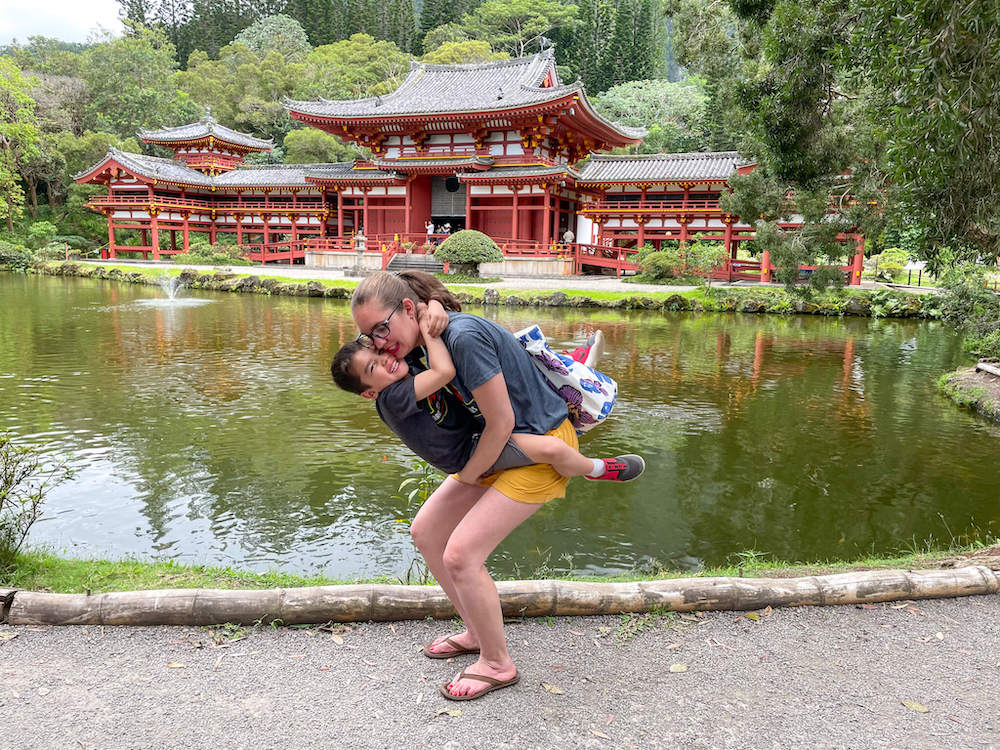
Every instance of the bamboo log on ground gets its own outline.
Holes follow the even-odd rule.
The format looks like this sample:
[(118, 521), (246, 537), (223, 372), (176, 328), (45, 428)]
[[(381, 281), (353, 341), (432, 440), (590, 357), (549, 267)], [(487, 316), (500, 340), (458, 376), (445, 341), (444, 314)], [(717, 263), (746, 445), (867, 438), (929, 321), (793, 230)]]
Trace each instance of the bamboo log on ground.
[(984, 362), (980, 361), (976, 366), (976, 371), (985, 372), (1000, 378), (1000, 364)]
[[(767, 607), (861, 604), (899, 600), (941, 598), (1000, 593), (1000, 575), (983, 565), (937, 570), (879, 570), (797, 578), (692, 578), (621, 583), (583, 582), (550, 580), (501, 582), (497, 584), (505, 616), (564, 616), (616, 614), (660, 609), (666, 611), (721, 610), (747, 611)], [(387, 621), (452, 617), (456, 612), (439, 587), (365, 584), (264, 590), (217, 590), (187, 589), (86, 594), (56, 594), (16, 590), (6, 618), (12, 625), (189, 625), (279, 623), (290, 625), (331, 622)]]

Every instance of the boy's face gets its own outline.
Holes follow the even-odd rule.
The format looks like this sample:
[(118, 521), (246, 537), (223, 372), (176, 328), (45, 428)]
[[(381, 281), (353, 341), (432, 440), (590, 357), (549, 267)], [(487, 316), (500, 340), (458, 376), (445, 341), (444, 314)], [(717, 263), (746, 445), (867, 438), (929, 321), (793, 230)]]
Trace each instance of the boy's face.
[(389, 354), (370, 349), (362, 349), (353, 357), (352, 368), (367, 389), (360, 394), (366, 398), (375, 398), (379, 392), (391, 384), (408, 376), (408, 368), (405, 362), (398, 360)]

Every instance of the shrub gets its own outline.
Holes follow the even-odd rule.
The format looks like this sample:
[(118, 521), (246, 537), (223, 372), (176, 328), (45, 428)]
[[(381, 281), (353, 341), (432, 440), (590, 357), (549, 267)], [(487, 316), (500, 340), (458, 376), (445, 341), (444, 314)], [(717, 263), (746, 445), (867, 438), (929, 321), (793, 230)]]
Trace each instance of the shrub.
[(502, 253), (494, 241), (486, 235), (475, 230), (460, 230), (447, 238), (437, 249), (434, 254), (435, 258), (443, 262), (466, 264), (478, 264), (484, 262), (503, 262), (504, 258)]
[(701, 276), (704, 283), (710, 286), (711, 278), (710, 273), (715, 268), (719, 266), (725, 261), (726, 253), (724, 246), (720, 243), (701, 241), (695, 241), (689, 246), (685, 256), (688, 267), (694, 272)]
[(908, 261), (908, 256), (906, 252), (896, 248), (889, 248), (871, 259), (877, 262), (877, 273), (879, 278), (890, 281), (897, 279), (901, 277), (905, 266)]
[(37, 452), (30, 448), (14, 445), (8, 435), (0, 433), (0, 573), (10, 569), (33, 524), (40, 516), (42, 503), (47, 492), (70, 477), (72, 472), (62, 463), (46, 465)]
[(11, 271), (18, 272), (26, 272), (34, 258), (32, 252), (23, 246), (15, 243), (0, 240), (0, 268), (5, 268)]
[(640, 253), (639, 265), (644, 276), (650, 280), (672, 279), (680, 276), (682, 265), (682, 259), (678, 248), (666, 248), (664, 249), (646, 254)]
[(1000, 307), (1000, 296), (987, 289), (984, 268), (965, 264), (947, 272), (942, 279), (941, 312), (944, 319), (962, 330), (966, 336), (964, 346), (968, 351), (981, 357), (1000, 357)]
[(198, 241), (190, 245), (188, 252), (174, 255), (173, 262), (197, 265), (253, 265), (253, 262), (245, 258), (246, 248), (239, 245), (218, 243), (213, 245), (203, 241)]
[(48, 244), (57, 233), (58, 229), (55, 225), (47, 221), (36, 221), (29, 226), (27, 241), (29, 246), (34, 249), (40, 248)]

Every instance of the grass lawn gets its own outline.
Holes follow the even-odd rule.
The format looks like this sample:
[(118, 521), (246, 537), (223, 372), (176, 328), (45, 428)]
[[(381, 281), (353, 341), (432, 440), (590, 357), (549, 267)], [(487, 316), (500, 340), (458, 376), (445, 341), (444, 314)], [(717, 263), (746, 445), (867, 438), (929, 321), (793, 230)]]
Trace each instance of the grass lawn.
[[(366, 583), (406, 583), (395, 578), (340, 580), (324, 576), (299, 576), (276, 571), (256, 573), (228, 568), (178, 564), (170, 561), (150, 562), (129, 558), (118, 560), (89, 560), (65, 558), (46, 550), (30, 550), (19, 555), (12, 571), (0, 577), (0, 585), (10, 588), (61, 593), (97, 593), (109, 591), (193, 588), (229, 589), (259, 589)], [(629, 574), (612, 577), (561, 577), (566, 580), (616, 582), (671, 579), (693, 577), (743, 577), (776, 578), (801, 577), (863, 570), (936, 568), (943, 561), (965, 556), (978, 557), (1000, 560), (1000, 538), (987, 538), (975, 544), (934, 549), (925, 545), (923, 549), (905, 550), (890, 556), (869, 556), (848, 562), (791, 563), (765, 560), (756, 552), (748, 551), (734, 556), (734, 564), (695, 572), (680, 570), (659, 570), (652, 574)]]

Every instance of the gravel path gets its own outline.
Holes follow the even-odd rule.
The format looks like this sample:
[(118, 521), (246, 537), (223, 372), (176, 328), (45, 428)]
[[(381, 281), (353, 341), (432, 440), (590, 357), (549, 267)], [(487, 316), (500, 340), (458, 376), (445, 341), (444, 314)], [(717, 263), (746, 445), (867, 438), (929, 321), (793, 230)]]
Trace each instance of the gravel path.
[(436, 687), (472, 659), (429, 661), (417, 649), (449, 624), (436, 622), (366, 623), (342, 630), (250, 628), (241, 639), (215, 642), (211, 629), (191, 627), (0, 627), (2, 747), (22, 749), (259, 748), (470, 748), (519, 750), (569, 748), (1000, 748), (1000, 596), (845, 607), (784, 609), (760, 613), (757, 620), (731, 611), (691, 615), (561, 618), (509, 623), (511, 650), (522, 671), (522, 683), (469, 703), (444, 701)]

